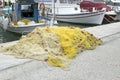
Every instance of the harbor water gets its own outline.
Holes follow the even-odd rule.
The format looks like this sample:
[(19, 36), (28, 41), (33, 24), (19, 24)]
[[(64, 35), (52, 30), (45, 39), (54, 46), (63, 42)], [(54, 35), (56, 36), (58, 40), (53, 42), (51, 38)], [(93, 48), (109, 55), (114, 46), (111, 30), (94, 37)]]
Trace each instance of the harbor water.
[(17, 40), (22, 36), (19, 34), (13, 33), (3, 30), (0, 26), (0, 43), (3, 43)]

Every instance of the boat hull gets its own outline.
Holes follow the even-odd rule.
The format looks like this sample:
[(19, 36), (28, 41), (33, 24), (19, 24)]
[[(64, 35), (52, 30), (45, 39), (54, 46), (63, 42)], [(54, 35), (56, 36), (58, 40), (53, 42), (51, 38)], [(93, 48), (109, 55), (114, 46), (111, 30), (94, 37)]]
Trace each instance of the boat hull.
[(31, 25), (27, 26), (24, 26), (14, 27), (10, 25), (8, 26), (6, 30), (12, 32), (20, 34), (27, 34), (33, 31), (35, 28), (40, 27), (44, 27), (45, 25), (46, 24), (41, 24), (39, 25), (33, 25), (29, 26)]
[[(103, 19), (105, 14), (105, 10), (101, 10), (103, 11), (94, 12), (82, 13), (77, 14), (79, 13), (75, 14), (55, 14), (55, 20), (59, 21), (68, 22), (75, 23), (88, 24), (102, 24)], [(53, 15), (51, 14), (47, 15), (50, 17)]]

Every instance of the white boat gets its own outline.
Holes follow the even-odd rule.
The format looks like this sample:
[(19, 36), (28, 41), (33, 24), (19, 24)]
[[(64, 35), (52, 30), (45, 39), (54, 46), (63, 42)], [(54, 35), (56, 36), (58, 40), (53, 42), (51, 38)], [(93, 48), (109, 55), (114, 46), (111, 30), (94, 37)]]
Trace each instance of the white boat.
[(35, 23), (37, 24), (24, 25), (19, 26), (15, 26), (11, 25), (7, 26), (7, 28), (2, 27), (5, 29), (5, 30), (16, 33), (21, 34), (27, 34), (33, 31), (35, 28), (40, 27), (44, 27), (46, 25), (43, 23)]
[(106, 5), (106, 3), (101, 1), (97, 2), (99, 1), (96, 2), (95, 0), (93, 1), (83, 1), (80, 3), (80, 7), (87, 10), (87, 11), (91, 12), (93, 7), (94, 8), (96, 8), (94, 9), (98, 11), (104, 9), (102, 8), (106, 8), (106, 12), (104, 18), (103, 23), (108, 23), (116, 21), (116, 13), (115, 12), (110, 6)]
[[(7, 13), (5, 14), (0, 15), (2, 16), (0, 19), (1, 19), (0, 23), (2, 28), (8, 31), (21, 34), (26, 34), (32, 31), (37, 27), (44, 27), (46, 25), (47, 19), (47, 17), (45, 20), (45, 17), (43, 21), (42, 18), (40, 22), (39, 20), (41, 16), (38, 15), (38, 6), (34, 0), (18, 0), (17, 2), (13, 3), (11, 4), (13, 5), (8, 5), (13, 8), (11, 8), (7, 7), (9, 8), (4, 7), (2, 9), (4, 13)], [(25, 22), (21, 22), (22, 20), (27, 21), (29, 21), (29, 23)], [(7, 8), (7, 10), (8, 13), (4, 12)], [(4, 10), (4, 8), (6, 8), (6, 9)]]
[[(70, 14), (55, 14), (55, 20), (60, 21), (74, 23), (88, 24), (102, 24), (103, 18), (104, 18), (105, 10), (100, 10), (102, 11), (94, 12), (90, 12), (86, 13), (88, 12), (84, 13)], [(50, 16), (52, 16), (52, 14), (47, 15)]]
[[(80, 0), (73, 0), (75, 1), (71, 0), (56, 0), (54, 5), (55, 5), (55, 9), (53, 12), (53, 9), (54, 7), (50, 8), (51, 7), (48, 7), (49, 9), (48, 13), (48, 17), (51, 17), (49, 18), (53, 17), (54, 12), (55, 14), (55, 17), (54, 15), (55, 20), (60, 21), (73, 23), (88, 24), (102, 24), (103, 19), (106, 11), (105, 10), (97, 11), (96, 12), (93, 8), (93, 12), (89, 12), (81, 9), (80, 7), (81, 6), (76, 3), (80, 3)], [(43, 2), (46, 4), (48, 3)], [(47, 5), (45, 6), (47, 7)]]

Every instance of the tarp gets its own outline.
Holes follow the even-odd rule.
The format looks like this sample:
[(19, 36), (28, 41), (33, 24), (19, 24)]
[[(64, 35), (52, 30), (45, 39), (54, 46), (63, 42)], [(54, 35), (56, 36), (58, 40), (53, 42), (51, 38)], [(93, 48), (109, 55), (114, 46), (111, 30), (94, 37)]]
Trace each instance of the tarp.
[(105, 3), (101, 2), (94, 2), (88, 1), (84, 1), (80, 3), (80, 8), (87, 9), (85, 10), (92, 11), (93, 7), (97, 10), (102, 10), (100, 9), (106, 8), (106, 11), (111, 11), (111, 8), (106, 5)]

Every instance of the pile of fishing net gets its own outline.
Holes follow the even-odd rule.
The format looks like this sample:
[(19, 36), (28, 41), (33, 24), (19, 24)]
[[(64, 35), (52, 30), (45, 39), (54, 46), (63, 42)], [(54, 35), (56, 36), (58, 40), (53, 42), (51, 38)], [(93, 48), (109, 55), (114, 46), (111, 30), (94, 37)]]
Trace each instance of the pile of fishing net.
[(21, 37), (21, 39), (14, 45), (7, 47), (2, 47), (1, 50), (3, 52), (7, 52), (5, 53), (14, 55), (19, 58), (30, 58), (40, 60), (46, 61), (50, 65), (59, 67), (64, 68), (70, 63), (70, 61), (78, 55), (78, 53), (82, 52), (84, 50), (90, 50), (95, 49), (96, 46), (101, 44), (102, 42), (103, 41), (97, 38), (92, 34), (86, 31), (76, 27), (67, 27), (63, 26), (61, 27), (48, 27), (36, 28), (35, 30), (28, 34)]
[(19, 22), (11, 22), (10, 24), (15, 27), (22, 26), (22, 25), (26, 25), (35, 24), (35, 22), (27, 19), (23, 19), (21, 20), (17, 21)]

